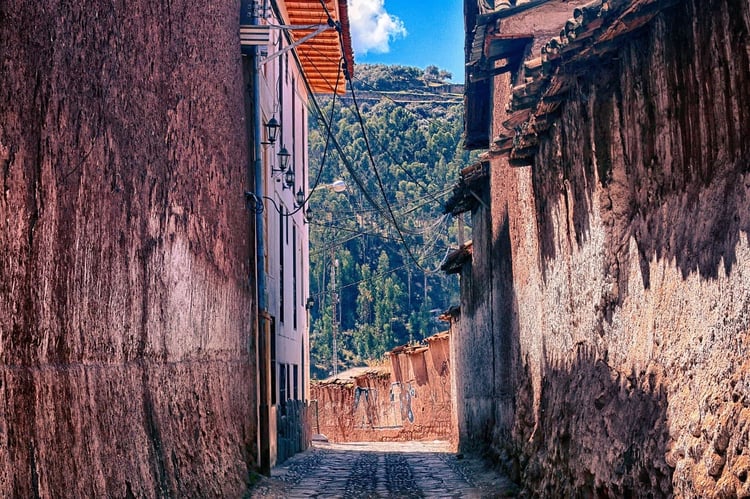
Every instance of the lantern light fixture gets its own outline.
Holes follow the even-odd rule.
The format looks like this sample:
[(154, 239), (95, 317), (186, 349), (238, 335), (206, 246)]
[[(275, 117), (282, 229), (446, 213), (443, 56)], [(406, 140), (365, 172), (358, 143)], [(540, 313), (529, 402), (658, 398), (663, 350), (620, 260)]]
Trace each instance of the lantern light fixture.
[(277, 139), (280, 128), (280, 123), (276, 120), (275, 115), (265, 124), (266, 132), (267, 142), (263, 143), (271, 145), (275, 143)]
[(288, 188), (293, 190), (295, 182), (295, 173), (293, 168), (287, 168), (284, 177), (284, 185), (282, 186), (283, 190)]
[(287, 149), (283, 145), (277, 154), (279, 161), (279, 169), (282, 171), (286, 170), (289, 164), (290, 159), (291, 155)]
[[(288, 171), (291, 155), (287, 149), (282, 144), (282, 146), (277, 154), (279, 164), (279, 168), (271, 167), (272, 175), (279, 173), (280, 174), (287, 172), (288, 176)], [(285, 180), (289, 180), (289, 177), (285, 175)], [(292, 173), (292, 184), (294, 177), (294, 173)]]
[(306, 200), (305, 198), (305, 194), (301, 187), (299, 188), (296, 194), (295, 199), (296, 206), (299, 207), (303, 206)]

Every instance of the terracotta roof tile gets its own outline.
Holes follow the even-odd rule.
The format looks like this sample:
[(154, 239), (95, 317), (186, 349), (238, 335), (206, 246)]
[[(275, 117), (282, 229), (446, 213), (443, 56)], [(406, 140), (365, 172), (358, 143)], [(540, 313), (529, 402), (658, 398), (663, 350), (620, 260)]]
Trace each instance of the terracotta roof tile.
[[(351, 75), (353, 76), (354, 62), (349, 24), (347, 0), (325, 0), (326, 9), (330, 14), (334, 22), (339, 22), (341, 27), (341, 33), (333, 29), (325, 31), (299, 45), (296, 50), (305, 75), (314, 93), (329, 94), (333, 92), (339, 77), (338, 93), (343, 94), (346, 90), (346, 86), (343, 72), (340, 62), (343, 57)], [(284, 2), (289, 25), (314, 25), (327, 24), (328, 18), (320, 0), (291, 0)], [(298, 40), (315, 31), (315, 28), (307, 30), (296, 30), (292, 32), (293, 38)]]
[[(528, 164), (535, 153), (538, 142), (538, 134), (549, 128), (561, 101), (565, 99), (578, 72), (585, 71), (587, 61), (604, 55), (617, 49), (625, 35), (646, 25), (663, 9), (674, 4), (677, 0), (595, 0), (573, 10), (573, 16), (560, 27), (560, 36), (551, 38), (541, 49), (541, 57), (527, 58), (523, 63), (524, 82), (514, 87), (507, 108), (513, 114), (502, 124), (510, 131), (497, 137), (491, 150), (493, 154), (507, 154), (512, 164)], [(512, 13), (508, 10), (494, 16), (497, 18), (506, 17)], [(488, 36), (492, 36), (492, 29), (487, 29)]]

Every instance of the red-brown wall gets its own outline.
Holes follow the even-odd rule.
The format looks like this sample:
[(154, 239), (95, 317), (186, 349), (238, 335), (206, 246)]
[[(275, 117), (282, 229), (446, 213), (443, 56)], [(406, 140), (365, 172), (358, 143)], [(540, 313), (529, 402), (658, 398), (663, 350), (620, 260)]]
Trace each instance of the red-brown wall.
[[(609, 1), (607, 7), (640, 5), (645, 13), (660, 12), (640, 25), (629, 18), (614, 27), (633, 30), (612, 43), (597, 46), (610, 54), (563, 68), (573, 76), (551, 128), (538, 136), (539, 146), (530, 166), (514, 166), (503, 156), (492, 157), (488, 197), (491, 211), (479, 208), (474, 214), (473, 261), (464, 268), (456, 360), (459, 424), (463, 444), (489, 443), (532, 495), (548, 497), (749, 497), (750, 387), (750, 162), (750, 60), (749, 56), (750, 8), (747, 1), (721, 0), (672, 2)], [(505, 73), (494, 80), (493, 138), (505, 132), (509, 103), (515, 82)], [(529, 25), (512, 18), (502, 21), (502, 33), (527, 33)], [(537, 39), (531, 57), (540, 56)]]
[(0, 3), (0, 369), (0, 497), (242, 496), (248, 469), (255, 461), (255, 375), (252, 308), (249, 219), (243, 200), (247, 162), (237, 2), (184, 1), (156, 2), (150, 0), (69, 2), (20, 0)]
[(365, 372), (349, 378), (313, 384), (310, 397), (317, 402), (317, 414), (313, 413), (313, 428), (333, 442), (368, 441), (400, 441), (437, 439), (455, 442), (455, 419), (452, 415), (451, 388), (451, 371), (448, 335), (444, 333), (428, 338), (428, 346), (397, 348), (390, 353), (390, 366)]

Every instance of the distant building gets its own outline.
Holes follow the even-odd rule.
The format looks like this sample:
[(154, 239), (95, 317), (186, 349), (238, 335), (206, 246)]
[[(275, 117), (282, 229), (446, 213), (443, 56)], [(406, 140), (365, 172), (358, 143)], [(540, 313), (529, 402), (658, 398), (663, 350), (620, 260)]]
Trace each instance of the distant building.
[(353, 368), (312, 385), (312, 391), (316, 406), (312, 424), (313, 430), (332, 442), (443, 440), (456, 444), (455, 413), (452, 400), (453, 377), (451, 373), (450, 336), (447, 331), (428, 337), (422, 344), (398, 346), (388, 353), (388, 362), (378, 366)]

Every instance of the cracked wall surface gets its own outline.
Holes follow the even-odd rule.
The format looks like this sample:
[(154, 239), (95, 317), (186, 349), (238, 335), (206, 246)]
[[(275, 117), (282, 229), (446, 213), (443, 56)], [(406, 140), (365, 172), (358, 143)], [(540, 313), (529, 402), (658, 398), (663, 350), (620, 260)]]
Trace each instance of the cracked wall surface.
[(248, 469), (255, 464), (255, 371), (250, 288), (252, 253), (248, 216), (243, 204), (247, 163), (237, 2), (37, 2), (24, 0), (0, 4), (0, 273), (0, 496), (9, 497), (239, 496), (245, 489)]
[[(750, 7), (745, 1), (715, 0), (706, 2), (686, 1), (667, 8), (642, 29), (633, 32), (611, 57), (590, 63), (576, 78), (550, 131), (542, 137), (531, 167), (512, 167), (501, 157), (491, 161), (491, 217), (479, 208), (475, 214), (474, 261), (463, 270), (460, 333), (469, 337), (469, 347), (457, 346), (457, 377), (476, 374), (491, 383), (484, 394), (470, 387), (458, 388), (459, 427), (463, 440), (492, 431), (492, 447), (526, 488), (538, 494), (620, 496), (749, 497), (748, 465), (750, 425), (749, 357), (750, 327), (750, 107)], [(494, 135), (508, 116), (503, 106), (511, 94), (510, 74), (495, 77)], [(474, 344), (486, 344), (496, 378), (467, 364)], [(480, 330), (489, 315), (491, 334)], [(471, 283), (489, 281), (491, 288)]]
[(315, 431), (324, 435), (330, 442), (449, 440), (453, 446), (456, 442), (455, 417), (453, 412), (452, 393), (451, 357), (448, 334), (442, 333), (427, 338), (428, 346), (409, 346), (399, 347), (390, 352), (390, 365), (377, 368), (355, 368), (339, 378), (314, 383), (311, 388), (311, 397), (315, 402), (312, 425)]

